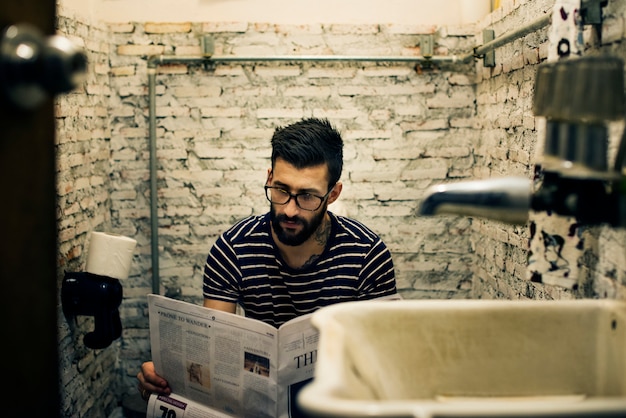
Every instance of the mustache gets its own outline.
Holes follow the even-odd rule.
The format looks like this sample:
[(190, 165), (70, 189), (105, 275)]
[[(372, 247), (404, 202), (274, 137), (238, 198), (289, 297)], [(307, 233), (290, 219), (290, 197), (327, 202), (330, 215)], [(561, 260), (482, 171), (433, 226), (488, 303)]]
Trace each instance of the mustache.
[(293, 222), (302, 224), (304, 222), (299, 216), (289, 217), (283, 214), (279, 214), (281, 215), (276, 215), (276, 221), (281, 222)]

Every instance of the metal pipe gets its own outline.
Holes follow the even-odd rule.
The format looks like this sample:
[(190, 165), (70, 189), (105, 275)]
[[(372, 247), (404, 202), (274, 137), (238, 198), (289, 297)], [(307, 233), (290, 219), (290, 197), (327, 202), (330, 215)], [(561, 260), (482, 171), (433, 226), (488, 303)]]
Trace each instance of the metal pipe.
[(158, 235), (158, 218), (157, 195), (157, 161), (156, 138), (156, 67), (151, 65), (148, 69), (149, 99), (149, 144), (150, 162), (149, 166), (150, 176), (150, 206), (151, 228), (151, 250), (152, 272), (152, 291), (155, 295), (160, 293), (159, 262)]
[(550, 24), (551, 20), (551, 14), (546, 14), (540, 18), (518, 29), (502, 35), (474, 49), (473, 57), (479, 57), (517, 39), (534, 32)]
[(498, 37), (474, 49), (473, 53), (462, 55), (409, 56), (351, 56), (329, 55), (273, 56), (230, 56), (226, 55), (220, 56), (211, 55), (203, 56), (181, 56), (161, 55), (150, 57), (148, 61), (148, 68), (155, 67), (160, 64), (177, 63), (204, 63), (221, 62), (225, 63), (232, 62), (403, 62), (407, 63), (416, 62), (464, 63), (481, 56), (517, 39), (534, 32), (550, 24), (552, 15), (546, 14), (527, 25)]
[(158, 295), (160, 291), (158, 232), (157, 181), (156, 134), (156, 70), (159, 65), (176, 63), (189, 64), (209, 64), (213, 62), (261, 62), (265, 61), (274, 62), (280, 61), (289, 62), (310, 62), (327, 61), (336, 62), (340, 61), (357, 62), (448, 62), (452, 63), (461, 62), (461, 58), (455, 55), (451, 56), (396, 56), (384, 57), (362, 56), (247, 56), (181, 56), (160, 55), (148, 57), (147, 65), (148, 69), (149, 109), (150, 194), (151, 249), (152, 275), (152, 292)]
[(313, 55), (291, 56), (182, 56), (161, 55), (150, 58), (148, 65), (156, 66), (160, 64), (177, 63), (204, 63), (221, 62), (225, 63), (232, 62), (337, 62), (444, 62), (454, 63), (463, 60), (460, 56), (455, 55), (447, 56), (355, 56)]

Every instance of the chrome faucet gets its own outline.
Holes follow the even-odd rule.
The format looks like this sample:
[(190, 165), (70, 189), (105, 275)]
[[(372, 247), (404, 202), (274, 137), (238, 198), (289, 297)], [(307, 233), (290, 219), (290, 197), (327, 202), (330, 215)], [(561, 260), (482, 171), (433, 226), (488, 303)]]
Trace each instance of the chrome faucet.
[(436, 185), (430, 188), (419, 209), (420, 215), (452, 214), (483, 217), (515, 224), (525, 224), (530, 210), (548, 212), (575, 217), (580, 225), (607, 224), (614, 226), (626, 226), (626, 177), (622, 169), (626, 155), (626, 127), (613, 168), (609, 167), (607, 155), (608, 145), (607, 121), (624, 119), (624, 62), (619, 58), (604, 56), (588, 56), (540, 64), (536, 76), (533, 109), (535, 115), (546, 117), (546, 133), (543, 163), (536, 166), (534, 180), (522, 177), (510, 177)]
[(472, 181), (437, 185), (431, 187), (420, 207), (420, 215), (458, 214), (473, 216), (484, 217), (514, 224), (524, 224), (527, 220), (530, 207), (531, 185), (530, 180), (520, 177), (509, 177), (505, 178)]

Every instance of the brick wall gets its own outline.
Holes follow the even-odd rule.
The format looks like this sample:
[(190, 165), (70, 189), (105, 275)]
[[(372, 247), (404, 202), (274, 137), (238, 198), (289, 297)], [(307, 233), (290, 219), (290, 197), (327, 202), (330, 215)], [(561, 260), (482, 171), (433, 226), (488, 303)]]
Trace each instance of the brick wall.
[[(262, 190), (269, 161), (269, 140), (274, 128), (308, 116), (327, 117), (344, 133), (346, 161), (340, 210), (367, 223), (382, 235), (393, 253), (400, 288), (406, 297), (467, 297), (470, 289), (468, 219), (416, 219), (416, 203), (427, 187), (448, 177), (463, 178), (471, 174), (475, 110), (471, 65), (444, 65), (426, 69), (412, 64), (336, 63), (260, 63), (220, 65), (207, 69), (200, 65), (165, 65), (157, 67), (157, 135), (160, 281), (165, 294), (200, 303), (202, 267), (209, 247), (222, 231), (243, 216), (268, 210)], [(252, 55), (384, 55), (419, 54), (419, 35), (435, 34), (437, 55), (466, 53), (474, 43), (466, 28), (343, 25), (279, 26), (260, 24), (175, 24), (131, 23), (110, 25), (106, 38), (107, 56), (98, 48), (87, 48), (91, 60), (102, 64), (91, 68), (86, 89), (59, 100), (59, 158), (75, 161), (74, 166), (62, 168), (60, 227), (62, 247), (72, 249), (72, 255), (62, 254), (61, 263), (80, 270), (84, 262), (83, 249), (89, 230), (108, 230), (136, 238), (138, 245), (130, 279), (124, 282), (123, 337), (109, 348), (96, 353), (84, 349), (80, 340), (91, 324), (88, 319), (75, 328), (61, 323), (66, 347), (66, 410), (68, 416), (89, 414), (98, 405), (105, 409), (112, 404), (90, 387), (91, 403), (72, 395), (73, 381), (98, 380), (78, 367), (83, 361), (113, 380), (115, 372), (101, 371), (103, 356), (118, 356), (122, 389), (112, 384), (108, 393), (133, 392), (139, 363), (150, 357), (145, 295), (151, 291), (150, 221), (147, 70), (147, 58), (153, 54), (200, 55), (199, 36), (209, 34), (214, 38), (217, 54)], [(101, 28), (60, 18), (60, 30), (87, 42), (101, 35)], [(62, 138), (74, 136), (84, 131), (83, 149), (73, 150)], [(83, 185), (69, 196), (67, 184)], [(87, 157), (101, 149), (100, 159)], [(75, 216), (67, 216), (74, 200)], [(90, 202), (92, 209), (79, 206)]]
[[(543, 118), (535, 118), (532, 111), (536, 65), (547, 58), (547, 40), (548, 26), (496, 50), (496, 66), (492, 70), (477, 62), (476, 70), (478, 78), (476, 87), (477, 115), (481, 131), (480, 139), (474, 149), (476, 160), (474, 175), (479, 178), (513, 175), (532, 177), (535, 164), (541, 163)], [(542, 299), (599, 298), (624, 298), (626, 271), (624, 244), (626, 236), (624, 230), (603, 226), (583, 228), (584, 251), (579, 263), (579, 278), (577, 286), (572, 290), (530, 282), (525, 279), (530, 234), (527, 227), (515, 227), (494, 222), (475, 219), (472, 223), (471, 245), (476, 257), (472, 270), (474, 274), (472, 298)], [(603, 9), (604, 17), (601, 42), (591, 26), (584, 27), (585, 54), (610, 54), (626, 59), (623, 43), (626, 1), (612, 1)], [(503, 2), (503, 7), (486, 18), (477, 26), (493, 28), (497, 35), (531, 22), (552, 11), (553, 1)], [(612, 127), (610, 158), (614, 152), (620, 140), (621, 122)]]
[[(625, 232), (603, 226), (586, 229), (581, 284), (575, 291), (524, 281), (529, 237), (528, 228), (463, 217), (417, 217), (415, 211), (427, 188), (433, 184), (504, 175), (531, 175), (540, 150), (541, 121), (532, 114), (533, 83), (537, 65), (546, 58), (547, 27), (496, 50), (496, 68), (483, 68), (480, 58), (474, 65), (442, 64), (433, 68), (395, 63), (336, 62), (219, 64), (214, 66), (172, 64), (158, 66), (156, 80), (158, 212), (160, 281), (163, 294), (201, 303), (202, 268), (208, 249), (218, 235), (240, 217), (268, 210), (262, 190), (269, 161), (269, 139), (276, 125), (285, 125), (306, 116), (328, 117), (343, 133), (345, 141), (344, 191), (335, 209), (363, 221), (382, 236), (392, 251), (400, 290), (405, 298), (508, 298), (553, 299), (591, 297), (622, 298), (626, 269)], [(90, 76), (83, 89), (58, 100), (60, 277), (64, 269), (78, 270), (84, 267), (84, 248), (89, 230), (108, 230), (135, 238), (139, 242), (129, 279), (124, 282), (123, 337), (106, 350), (85, 350), (81, 338), (92, 324), (87, 318), (74, 323), (59, 320), (65, 416), (105, 416), (124, 394), (135, 392), (135, 375), (141, 362), (150, 358), (145, 296), (152, 288), (150, 241), (150, 176), (149, 172), (147, 58), (155, 54), (185, 56), (201, 54), (199, 37), (211, 35), (217, 55), (386, 55), (419, 54), (419, 35), (434, 34), (436, 55), (465, 54), (481, 41), (482, 27), (494, 28), (497, 36), (550, 12), (552, 0), (509, 1), (474, 27), (430, 27), (395, 25), (273, 25), (258, 23), (165, 23), (135, 22), (105, 26), (72, 16), (59, 17), (59, 29), (84, 45), (90, 58)], [(622, 44), (626, 1), (620, 0), (608, 4), (601, 45), (589, 30), (584, 33), (590, 49), (626, 57)]]
[[(57, 100), (55, 110), (57, 129), (56, 137), (57, 155), (57, 202), (59, 257), (58, 281), (60, 290), (64, 272), (84, 271), (85, 247), (90, 231), (112, 231), (124, 234), (133, 233), (133, 230), (111, 229), (110, 150), (110, 128), (109, 105), (111, 98), (109, 83), (109, 36), (106, 26), (92, 23), (85, 23), (73, 16), (58, 16), (57, 21), (58, 31), (84, 50), (89, 60), (89, 69), (86, 80), (81, 87)], [(83, 336), (94, 328), (92, 317), (64, 318), (59, 302), (59, 324), (58, 328), (61, 377), (62, 416), (73, 417), (107, 417), (118, 404), (121, 390), (118, 368), (119, 343), (114, 343), (109, 350), (90, 350), (83, 345)]]

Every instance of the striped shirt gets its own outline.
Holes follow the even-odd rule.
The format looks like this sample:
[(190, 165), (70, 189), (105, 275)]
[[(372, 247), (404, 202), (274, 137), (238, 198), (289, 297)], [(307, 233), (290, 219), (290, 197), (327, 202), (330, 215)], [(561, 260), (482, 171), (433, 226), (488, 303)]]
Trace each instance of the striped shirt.
[(344, 301), (365, 300), (396, 294), (396, 286), (394, 268), (390, 252), (378, 235), (357, 221), (328, 212), (331, 220), (331, 233), (325, 250), (315, 261), (298, 270), (288, 266), (281, 257), (270, 232), (271, 225), (269, 214), (251, 216), (240, 221), (220, 236), (209, 252), (204, 270), (203, 293), (206, 298), (241, 304), (247, 317), (257, 319), (277, 327), (298, 316), (312, 312), (321, 307)]

